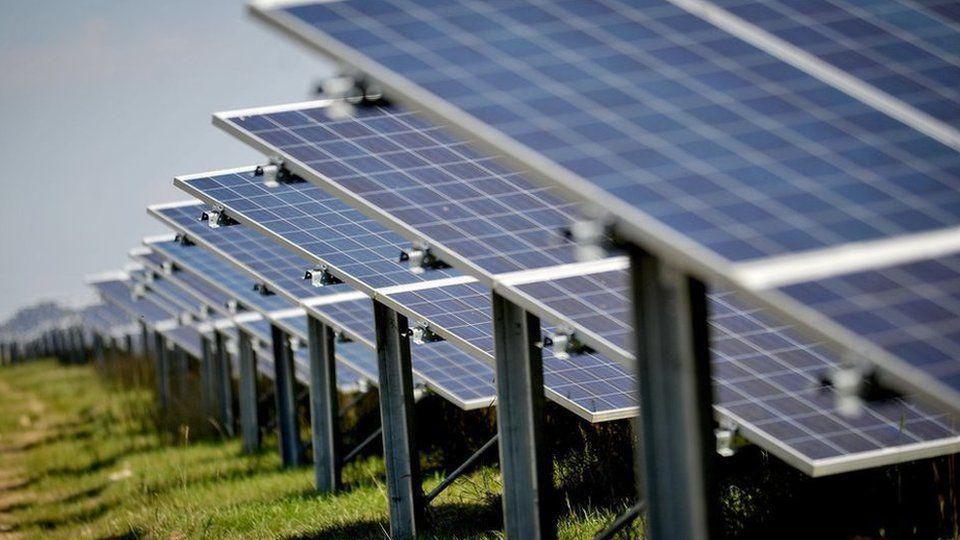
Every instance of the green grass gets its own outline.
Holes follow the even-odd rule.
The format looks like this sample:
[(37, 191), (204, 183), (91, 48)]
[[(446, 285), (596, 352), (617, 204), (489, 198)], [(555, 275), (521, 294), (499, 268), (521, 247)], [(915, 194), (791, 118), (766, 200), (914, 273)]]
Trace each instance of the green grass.
[[(382, 538), (387, 527), (382, 458), (372, 456), (346, 466), (344, 473), (345, 490), (334, 496), (319, 496), (311, 491), (312, 473), (309, 468), (283, 471), (270, 441), (262, 454), (242, 455), (238, 441), (184, 441), (190, 434), (182, 433), (179, 441), (158, 434), (148, 419), (152, 397), (148, 391), (123, 389), (104, 382), (91, 367), (65, 366), (45, 361), (0, 369), (0, 538), (156, 537), (175, 538), (261, 537)], [(459, 480), (430, 507), (427, 537), (487, 538), (500, 536), (499, 479), (496, 465), (487, 465)], [(583, 501), (571, 502), (568, 492), (566, 510), (559, 526), (561, 538), (589, 538), (614, 518), (619, 508), (598, 509)], [(439, 482), (441, 473), (430, 473), (426, 489)]]

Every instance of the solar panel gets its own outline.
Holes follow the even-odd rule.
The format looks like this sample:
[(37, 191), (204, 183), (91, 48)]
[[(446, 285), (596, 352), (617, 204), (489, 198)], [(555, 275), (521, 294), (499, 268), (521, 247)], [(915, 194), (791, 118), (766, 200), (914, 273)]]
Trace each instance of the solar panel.
[[(344, 1), (259, 9), (261, 15), (384, 83), (391, 96), (409, 105), (430, 104), (423, 112), (466, 134), (546, 184), (559, 185), (608, 211), (620, 232), (682, 267), (713, 278), (736, 279), (730, 264), (935, 231), (950, 237), (960, 214), (960, 152), (669, 3), (650, 0), (641, 6), (619, 2), (530, 2), (505, 5), (460, 1), (439, 7), (398, 0), (377, 0), (369, 2)], [(752, 294), (791, 319), (853, 351), (870, 350), (869, 358), (908, 387), (925, 392), (936, 379), (917, 365), (874, 348), (791, 300), (764, 292)], [(948, 391), (931, 396), (960, 409), (960, 386), (949, 385)]]
[(166, 339), (174, 344), (191, 356), (197, 359), (202, 358), (201, 335), (194, 327), (187, 325), (181, 325), (168, 329), (162, 330), (161, 333)]
[(86, 328), (105, 337), (115, 337), (115, 334), (131, 324), (131, 317), (115, 306), (110, 304), (96, 304), (84, 307), (80, 313), (83, 324)]
[(960, 255), (951, 255), (872, 270), (849, 273), (781, 287), (780, 291), (804, 305), (814, 309), (845, 329), (911, 364), (943, 384), (955, 388), (960, 387), (960, 298)]
[(353, 286), (375, 288), (422, 281), (424, 278), (412, 273), (398, 262), (399, 252), (409, 248), (409, 243), (315, 186), (301, 182), (279, 186), (284, 188), (283, 197), (277, 197), (258, 180), (254, 181), (253, 167), (232, 173), (178, 177), (191, 188), (214, 198), (238, 212), (246, 213), (254, 222), (288, 227), (295, 244), (302, 247), (301, 255), (321, 253), (330, 266), (339, 269), (342, 275), (354, 277)]
[[(735, 419), (747, 438), (807, 473), (815, 476), (914, 459), (920, 456), (940, 455), (956, 452), (960, 443), (960, 421), (942, 412), (925, 408), (909, 398), (867, 403), (861, 416), (852, 420), (839, 413), (833, 394), (823, 386), (822, 380), (841, 364), (834, 353), (822, 344), (810, 340), (761, 309), (750, 309), (731, 292), (714, 292), (709, 298), (715, 410), (720, 418)], [(616, 341), (633, 335), (628, 294), (628, 271), (622, 270), (521, 285), (522, 289), (541, 298), (550, 307), (562, 310), (605, 338)], [(628, 337), (621, 344), (631, 348)]]
[(145, 276), (145, 280), (141, 282), (146, 288), (178, 308), (179, 311), (187, 313), (196, 319), (202, 319), (206, 317), (204, 309), (205, 303), (202, 299), (191, 292), (157, 274), (150, 270)]
[[(572, 245), (561, 230), (576, 213), (576, 206), (551, 194), (551, 189), (533, 186), (517, 173), (505, 170), (490, 157), (479, 154), (437, 126), (429, 124), (408, 111), (380, 108), (361, 108), (353, 118), (329, 118), (327, 107), (314, 103), (267, 115), (232, 116), (225, 121), (261, 140), (274, 153), (301, 161), (312, 174), (310, 179), (322, 179), (322, 185), (357, 198), (395, 222), (400, 230), (412, 230), (430, 245), (458, 255), (488, 274), (507, 272), (560, 264), (574, 260)], [(289, 186), (309, 197), (330, 197), (310, 184)]]
[(104, 300), (119, 307), (128, 313), (133, 318), (141, 320), (151, 326), (163, 321), (175, 318), (175, 312), (167, 311), (151, 301), (143, 298), (134, 299), (130, 279), (125, 276), (119, 278), (108, 279), (92, 282), (91, 285)]
[[(326, 227), (328, 240), (336, 238), (345, 231), (329, 229), (317, 218), (298, 213), (296, 206), (317, 197), (327, 197), (315, 186), (305, 183), (285, 184), (269, 189), (262, 187), (262, 181), (250, 173), (230, 172), (216, 175), (197, 175), (180, 181), (180, 186), (189, 186), (192, 194), (226, 209), (231, 216), (245, 225), (255, 226), (291, 249), (297, 249), (318, 260), (325, 261), (330, 248), (320, 243), (317, 252), (299, 242), (308, 226), (299, 226), (300, 221), (309, 221), (312, 228)], [(599, 354), (584, 355), (575, 361), (552, 359), (548, 352), (544, 361), (546, 391), (549, 396), (583, 417), (595, 421), (627, 417), (635, 414), (635, 388), (630, 384), (631, 378), (624, 367)], [(362, 286), (368, 292), (377, 292), (379, 298), (412, 318), (411, 325), (426, 319), (437, 330), (445, 330), (452, 339), (468, 344), (480, 331), (489, 347), (484, 350), (468, 347), (462, 358), (475, 380), (486, 380), (492, 397), (492, 328), (489, 288), (485, 292), (486, 311), (477, 310), (475, 318), (467, 323), (459, 322), (448, 329), (430, 316), (443, 315), (434, 310), (427, 312), (412, 310), (409, 302), (396, 300), (399, 294), (382, 293), (369, 282)], [(249, 194), (250, 200), (234, 193), (230, 201), (218, 199), (216, 193), (224, 193), (223, 185), (231, 185), (230, 192)], [(415, 347), (413, 351), (415, 371), (421, 375), (416, 358), (422, 347)], [(338, 268), (333, 274), (347, 281), (348, 277)], [(253, 215), (268, 215), (265, 222), (257, 222)], [(449, 273), (439, 274), (433, 283), (439, 284)], [(334, 305), (323, 305), (319, 312), (330, 312)], [(427, 294), (430, 282), (426, 282), (422, 293)], [(409, 270), (397, 265), (400, 271), (410, 274)], [(283, 219), (270, 218), (275, 215), (288, 216)], [(370, 229), (380, 226), (370, 223)], [(299, 202), (286, 202), (291, 199)]]
[[(151, 212), (176, 229), (185, 232), (203, 246), (227, 258), (239, 268), (274, 287), (274, 279), (283, 284), (282, 291), (298, 300), (337, 295), (352, 291), (345, 285), (336, 285), (319, 288), (311, 287), (301, 276), (305, 262), (296, 255), (289, 252), (254, 230), (243, 227), (222, 227), (213, 229), (196, 219), (204, 205), (153, 206)], [(429, 345), (412, 349), (412, 363), (418, 378), (424, 369), (432, 374), (427, 381), (435, 391), (463, 408), (488, 406), (495, 392), (491, 383), (464, 391), (461, 372), (466, 369), (476, 373), (492, 373), (489, 367), (467, 355), (437, 346)], [(363, 373), (376, 375), (375, 360), (370, 351), (375, 346), (370, 342), (366, 358), (354, 351), (352, 368)], [(306, 340), (306, 319), (301, 317), (275, 320), (288, 332)], [(367, 330), (345, 325), (344, 330), (353, 335), (359, 335)], [(314, 312), (323, 318), (328, 304)], [(450, 371), (446, 377), (436, 375), (445, 371)], [(446, 354), (436, 353), (437, 348), (443, 348)], [(269, 275), (261, 274), (264, 268), (268, 269)]]
[(960, 79), (960, 26), (954, 2), (931, 3), (905, 2), (893, 0), (847, 4), (827, 0), (802, 4), (781, 0), (759, 2), (751, 0), (714, 0), (718, 6), (844, 72), (851, 75), (920, 111), (955, 128), (960, 128), (960, 91), (957, 84)]
[(229, 315), (228, 307), (233, 297), (207, 279), (190, 270), (178, 265), (172, 260), (161, 252), (154, 250), (151, 246), (164, 243), (177, 244), (172, 237), (162, 239), (144, 239), (144, 245), (151, 248), (150, 253), (139, 261), (156, 273), (161, 275), (166, 279), (175, 283), (201, 299), (207, 305), (224, 315)]
[[(512, 7), (456, 1), (439, 10), (400, 0), (367, 2), (345, 1), (292, 6), (282, 11), (420, 85), (437, 102), (450, 104), (657, 220), (728, 260), (739, 261), (863, 240), (958, 225), (958, 153), (665, 1), (638, 6), (619, 2), (525, 2)], [(245, 119), (248, 125), (272, 133), (288, 117), (278, 114)], [(300, 143), (292, 129), (274, 137), (279, 145)]]
[[(342, 216), (364, 221), (364, 229), (378, 238), (396, 236), (383, 226), (368, 221), (357, 211), (348, 208), (314, 185), (306, 182), (291, 182), (269, 187), (249, 168), (216, 173), (208, 173), (178, 178), (176, 184), (191, 194), (210, 203), (228, 208), (241, 221), (275, 237), (290, 251), (329, 266), (333, 274), (372, 294), (380, 280), (371, 281), (346, 273), (349, 265), (338, 265), (338, 246), (350, 245), (363, 239), (351, 236), (353, 229), (333, 226), (342, 223)], [(431, 246), (468, 244), (487, 246), (469, 251), (469, 256), (458, 252), (453, 263), (477, 277), (491, 281), (504, 274), (490, 274), (493, 270), (544, 271), (538, 264), (559, 265), (573, 263), (570, 243), (560, 235), (561, 226), (571, 224), (572, 205), (551, 206), (553, 199), (513, 177), (515, 189), (501, 199), (513, 201), (515, 209), (507, 214), (495, 210), (502, 205), (496, 197), (466, 197), (455, 181), (450, 181), (429, 190), (425, 187), (417, 188), (418, 192), (429, 191), (442, 198), (450, 193), (461, 193), (461, 203), (434, 202), (440, 207), (459, 205), (466, 210), (477, 209), (441, 242), (434, 236), (425, 237)], [(417, 278), (394, 279), (392, 285), (424, 283), (453, 276), (453, 271), (427, 271)], [(520, 294), (510, 295), (512, 287), (500, 287), (501, 292), (537, 313), (542, 305), (534, 298)], [(395, 276), (416, 276), (398, 262), (383, 259), (378, 265)], [(622, 349), (605, 349), (605, 342), (590, 342), (605, 353), (632, 360)], [(395, 258), (402, 247), (398, 239), (394, 244), (378, 250), (378, 254)], [(312, 213), (315, 205), (324, 206), (332, 205), (339, 209), (337, 214)], [(527, 236), (524, 229), (532, 218), (542, 223), (532, 236)], [(550, 312), (557, 324), (572, 325), (570, 321), (557, 312)], [(308, 260), (297, 261), (296, 255), (288, 255), (292, 265), (306, 265)], [(481, 228), (496, 229), (496, 234), (485, 236), (478, 233)], [(529, 208), (529, 215), (520, 221), (519, 215), (524, 207)], [(403, 226), (409, 228), (424, 224), (403, 222)], [(427, 196), (420, 196), (420, 203), (428, 204)], [(469, 227), (468, 222), (478, 223), (479, 227)]]
[[(217, 276), (216, 282), (243, 304), (259, 311), (273, 311), (295, 307), (290, 301), (279, 295), (263, 295), (254, 290), (254, 282), (249, 276), (237, 270), (230, 262), (230, 254), (205, 243), (205, 249), (173, 243), (153, 246), (179, 264), (192, 269), (202, 275)], [(238, 232), (238, 228), (211, 229), (205, 224), (199, 221), (199, 214), (205, 207), (199, 203), (181, 206), (170, 206), (150, 209), (153, 215), (168, 225), (177, 224), (174, 230), (182, 230), (193, 238), (204, 239), (216, 234), (223, 249), (234, 248), (241, 250), (248, 246), (248, 239)], [(269, 265), (269, 261), (264, 261), (263, 266)], [(215, 256), (209, 252), (214, 250)]]

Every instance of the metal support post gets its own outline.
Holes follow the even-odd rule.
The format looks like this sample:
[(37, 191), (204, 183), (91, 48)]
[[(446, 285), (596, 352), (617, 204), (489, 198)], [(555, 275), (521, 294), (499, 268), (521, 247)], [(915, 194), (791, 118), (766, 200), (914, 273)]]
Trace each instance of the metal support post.
[(257, 383), (258, 375), (255, 353), (253, 349), (252, 338), (246, 331), (240, 330), (239, 335), (239, 382), (238, 386), (240, 422), (243, 450), (248, 453), (258, 452), (261, 445), (261, 437), (260, 420), (258, 408), (258, 387)]
[(374, 300), (374, 308), (379, 378), (380, 403), (390, 522), (390, 537), (397, 540), (417, 537), (423, 514), (423, 497), (418, 453), (414, 435), (414, 400), (407, 318)]
[(336, 491), (340, 486), (340, 441), (337, 382), (336, 378), (335, 339), (334, 330), (312, 316), (308, 316), (308, 330), (310, 365), (310, 383), (309, 387), (311, 412), (312, 438), (316, 487), (319, 492), (327, 493)]
[(216, 403), (217, 411), (217, 420), (223, 428), (226, 435), (232, 437), (234, 433), (234, 418), (232, 372), (229, 352), (226, 345), (226, 335), (216, 330), (215, 335), (214, 368), (212, 381), (218, 390), (213, 394), (217, 399)]
[(166, 411), (170, 403), (170, 369), (166, 341), (162, 334), (158, 332), (154, 332), (154, 351), (155, 371), (157, 382), (157, 389), (158, 405), (162, 411)]
[(556, 538), (553, 509), (552, 463), (542, 440), (542, 430), (544, 397), (540, 326), (539, 319), (494, 292), (493, 297), (498, 427), (500, 438), (500, 464), (503, 483), (503, 500), (505, 537), (512, 539)]
[(145, 323), (141, 321), (140, 323), (141, 331), (141, 345), (142, 357), (147, 358), (151, 353), (151, 343), (150, 332)]
[(715, 456), (712, 443), (712, 401), (708, 341), (706, 289), (703, 283), (670, 268), (638, 248), (631, 250), (632, 289), (637, 333), (638, 375), (642, 433), (638, 459), (642, 465), (645, 499), (649, 502), (647, 525), (649, 539), (707, 539), (715, 529), (716, 501), (712, 472)]
[(300, 437), (296, 406), (293, 352), (289, 344), (289, 338), (283, 330), (273, 324), (271, 328), (272, 334), (275, 375), (275, 394), (279, 435), (279, 441), (281, 457), (284, 467), (293, 467), (300, 464), (302, 445)]
[(201, 360), (200, 364), (201, 394), (201, 404), (206, 417), (213, 420), (217, 417), (216, 410), (216, 389), (213, 376), (214, 352), (214, 344), (210, 337), (203, 335), (201, 337)]

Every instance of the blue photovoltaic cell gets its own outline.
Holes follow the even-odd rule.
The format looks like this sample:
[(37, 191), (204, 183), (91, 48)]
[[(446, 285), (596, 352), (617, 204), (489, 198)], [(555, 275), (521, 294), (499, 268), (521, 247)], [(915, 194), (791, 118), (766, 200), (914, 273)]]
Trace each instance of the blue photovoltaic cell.
[(799, 2), (788, 0), (710, 0), (728, 11), (845, 72), (850, 74), (927, 114), (950, 125), (960, 128), (960, 18), (956, 0), (929, 3), (886, 0), (853, 3), (834, 0), (811, 0)]
[[(275, 276), (288, 282), (303, 266), (294, 262), (298, 257), (255, 230), (242, 226), (223, 227), (212, 229), (191, 219), (197, 213), (194, 205), (157, 210), (178, 227), (184, 229), (196, 241), (202, 240), (220, 253), (227, 253), (233, 261), (251, 273), (258, 274), (264, 267), (270, 271), (270, 279), (265, 280), (272, 285)], [(470, 380), (463, 373), (484, 373), (492, 370), (480, 361), (461, 353), (455, 355), (449, 354), (444, 358), (430, 351), (417, 348), (411, 352), (414, 368), (418, 375), (424, 370), (429, 370), (431, 374), (430, 380), (438, 391), (466, 406), (472, 406), (480, 394), (484, 399), (494, 394), (492, 386), (465, 389), (466, 382)], [(282, 322), (292, 325), (286, 329), (305, 340), (307, 330), (305, 317), (286, 319)], [(345, 292), (352, 290), (345, 285), (318, 288), (309, 287), (311, 297)], [(289, 288), (302, 287), (305, 280), (294, 278)], [(379, 267), (375, 261), (362, 265), (368, 270)], [(347, 331), (354, 334), (368, 331), (351, 327)], [(375, 357), (365, 361), (365, 366), (375, 365)], [(225, 241), (226, 236), (219, 233), (229, 233), (230, 238)], [(401, 267), (403, 272), (412, 276), (407, 269)], [(341, 226), (341, 235), (346, 230)], [(329, 306), (322, 306), (323, 311)], [(368, 327), (372, 332), (372, 324)]]
[(132, 296), (131, 281), (116, 279), (96, 282), (91, 285), (104, 300), (114, 304), (125, 310), (131, 316), (142, 320), (150, 325), (176, 317), (176, 313), (167, 311), (151, 301), (143, 298), (134, 300)]
[[(588, 415), (598, 419), (619, 418), (635, 414), (637, 385), (634, 377), (623, 365), (597, 353), (574, 355), (567, 359), (556, 358), (549, 349), (543, 351), (544, 382), (548, 393), (574, 404)], [(478, 349), (493, 362), (494, 350), (491, 291), (480, 284), (472, 283), (390, 294), (390, 299), (420, 314), (429, 322), (448, 331)], [(552, 334), (553, 328), (545, 323), (542, 328), (545, 334)]]
[[(712, 367), (716, 407), (721, 416), (734, 417), (762, 435), (756, 442), (772, 450), (770, 444), (783, 445), (814, 465), (821, 460), (847, 456), (856, 459), (856, 454), (922, 442), (940, 441), (944, 443), (944, 452), (950, 452), (949, 443), (960, 437), (960, 426), (956, 418), (924, 407), (909, 399), (867, 403), (861, 417), (850, 419), (837, 412), (834, 393), (822, 387), (821, 379), (841, 363), (825, 346), (806, 339), (795, 330), (778, 322), (762, 310), (748, 308), (731, 293), (722, 292), (709, 295)], [(524, 291), (535, 295), (548, 306), (562, 312), (604, 337), (629, 350), (634, 348), (627, 340), (632, 333), (628, 295), (628, 271), (614, 271), (518, 286)]]
[(93, 314), (105, 323), (107, 328), (112, 328), (118, 326), (124, 326), (131, 323), (131, 316), (118, 307), (112, 304), (99, 304), (95, 306), (96, 310)]
[[(418, 282), (425, 278), (412, 273), (398, 260), (401, 251), (410, 249), (410, 244), (397, 235), (311, 184), (304, 182), (282, 183), (276, 187), (267, 188), (261, 179), (248, 172), (197, 178), (181, 181), (194, 195), (214, 200), (231, 209), (236, 219), (243, 217), (265, 228), (284, 232), (300, 253), (321, 259), (344, 275), (375, 288)], [(444, 271), (438, 271), (430, 277), (446, 275)]]
[(627, 271), (611, 271), (519, 285), (515, 287), (553, 310), (558, 312), (601, 337), (614, 346), (625, 351), (632, 351), (635, 337), (630, 306)]
[[(478, 154), (461, 141), (411, 113), (399, 109), (367, 108), (357, 110), (355, 117), (334, 119), (327, 116), (328, 108), (307, 105), (299, 109), (280, 113), (231, 118), (232, 123), (264, 140), (276, 152), (300, 161), (322, 179), (361, 197), (370, 205), (408, 226), (433, 245), (441, 245), (489, 273), (501, 273), (561, 264), (573, 261), (572, 242), (562, 234), (564, 229), (576, 215), (576, 205), (552, 195), (549, 188), (537, 187), (499, 165), (491, 157)], [(311, 186), (305, 195), (328, 197)]]
[(83, 308), (80, 313), (82, 321), (87, 330), (96, 332), (103, 336), (109, 336), (115, 329), (123, 325), (127, 325), (131, 323), (131, 317), (124, 313), (115, 306), (108, 304), (97, 304)]
[(198, 297), (171, 281), (167, 280), (160, 276), (155, 275), (151, 280), (143, 282), (146, 288), (167, 301), (177, 306), (181, 311), (185, 311), (198, 318), (202, 318), (201, 307), (204, 302)]
[(711, 345), (716, 404), (722, 413), (733, 415), (812, 461), (844, 457), (855, 459), (858, 453), (874, 452), (919, 443), (945, 443), (942, 453), (954, 452), (960, 433), (960, 424), (955, 417), (923, 407), (909, 398), (867, 403), (858, 417), (851, 418), (838, 412), (833, 391), (821, 387), (820, 377), (840, 363), (824, 346), (805, 340), (791, 328), (781, 325), (760, 310), (745, 309), (731, 293), (711, 294)]
[(308, 309), (312, 311), (318, 311), (329, 321), (339, 329), (345, 331), (354, 339), (364, 340), (371, 347), (375, 347), (376, 342), (374, 316), (372, 302), (368, 297), (363, 299), (352, 300), (328, 304)]
[(815, 309), (836, 323), (896, 356), (955, 390), (960, 391), (960, 254), (893, 266), (883, 269), (864, 271), (782, 287), (780, 290), (803, 304)]
[(188, 354), (198, 359), (202, 357), (201, 335), (194, 327), (183, 325), (161, 332), (166, 338), (182, 349)]
[[(220, 288), (212, 284), (211, 280), (205, 278), (182, 266), (178, 266), (170, 258), (159, 251), (152, 251), (143, 259), (150, 264), (153, 270), (164, 278), (176, 283), (199, 298), (206, 304), (221, 311), (225, 310), (228, 303), (233, 297), (225, 292)], [(151, 248), (176, 250), (179, 244), (171, 239), (170, 241), (154, 241), (147, 243)], [(165, 273), (164, 268), (165, 263), (173, 264), (173, 270), (172, 274)]]
[[(204, 275), (217, 276), (217, 282), (227, 287), (243, 304), (261, 311), (273, 311), (293, 307), (293, 303), (279, 295), (262, 295), (252, 289), (255, 282), (247, 275), (235, 268), (221, 257), (236, 260), (236, 256), (243, 256), (245, 266), (256, 268), (258, 275), (270, 276), (270, 281), (290, 284), (299, 281), (295, 275), (290, 275), (289, 267), (280, 263), (287, 259), (277, 258), (281, 255), (288, 257), (286, 250), (273, 246), (255, 231), (236, 226), (213, 229), (196, 219), (206, 206), (199, 203), (195, 205), (160, 208), (155, 212), (171, 226), (187, 233), (192, 240), (201, 242), (218, 255), (213, 255), (207, 250), (194, 247), (173, 245), (160, 248), (175, 261), (183, 260), (185, 265)], [(315, 296), (323, 294), (319, 288)]]
[[(370, 380), (370, 375), (352, 367), (349, 363), (362, 368), (373, 362), (375, 370), (375, 359), (370, 351), (366, 351), (366, 358), (362, 352), (349, 347), (339, 347), (336, 353), (339, 361), (337, 365), (337, 384), (340, 389), (351, 389), (362, 380)], [(237, 323), (240, 328), (249, 333), (260, 342), (260, 348), (255, 342), (254, 349), (258, 359), (258, 367), (271, 378), (274, 374), (272, 358), (272, 342), (271, 323), (265, 319)], [(295, 373), (298, 381), (309, 386), (309, 358), (306, 348), (295, 352), (294, 357)], [(282, 321), (288, 322), (296, 316)], [(373, 374), (375, 379), (376, 370)]]
[[(308, 183), (282, 184), (275, 188), (266, 188), (258, 178), (244, 174), (231, 174), (229, 192), (240, 190), (247, 195), (231, 194), (231, 201), (221, 199), (213, 192), (226, 193), (225, 188), (214, 187), (225, 182), (195, 184), (196, 180), (185, 181), (198, 191), (197, 195), (205, 195), (213, 202), (226, 208), (228, 213), (250, 224), (262, 227), (291, 247), (302, 249), (325, 261), (327, 252), (310, 252), (311, 249), (333, 250), (326, 242), (313, 242), (310, 249), (300, 243), (306, 229), (319, 227), (314, 219), (303, 214), (304, 209), (310, 207), (295, 208), (301, 200), (288, 190), (293, 186), (302, 186), (309, 192), (323, 193), (316, 187)], [(630, 377), (622, 366), (598, 354), (585, 355), (575, 360), (558, 360), (547, 354), (544, 360), (544, 380), (548, 391), (563, 403), (573, 403), (575, 411), (594, 419), (630, 416), (635, 410), (635, 389)], [(452, 330), (472, 339), (478, 331), (467, 327), (472, 324), (481, 329), (489, 346), (485, 351), (485, 362), (466, 354), (462, 355), (464, 365), (481, 379), (486, 372), (491, 372), (492, 338), (492, 323), (490, 317), (490, 292), (488, 288), (485, 292), (486, 313), (478, 313), (479, 318)], [(412, 276), (416, 278), (403, 278), (409, 283), (425, 279), (416, 275), (397, 263), (385, 259), (378, 263), (371, 260), (369, 264), (378, 267), (389, 264), (398, 276)], [(251, 218), (261, 210), (236, 211), (234, 205), (249, 209), (261, 208), (263, 204), (273, 209), (265, 216), (270, 220), (264, 224)], [(453, 272), (435, 271), (423, 275), (431, 277), (443, 277)], [(420, 372), (419, 354), (414, 348), (413, 359), (415, 369)], [(368, 282), (352, 276), (369, 290), (375, 287), (374, 282)], [(369, 222), (368, 227), (393, 235), (374, 222)], [(332, 313), (335, 303), (319, 308), (325, 313)], [(345, 234), (342, 227), (336, 232), (323, 235), (328, 237)], [(422, 315), (432, 321), (431, 315), (443, 315), (436, 310)], [(376, 251), (381, 257), (397, 251)], [(340, 276), (346, 279), (350, 276), (341, 268)], [(311, 225), (298, 226), (300, 221), (310, 221)], [(254, 200), (245, 203), (244, 196), (251, 196)], [(274, 219), (273, 215), (285, 215), (285, 219)], [(395, 283), (384, 283), (375, 277), (375, 282), (386, 285)], [(343, 206), (345, 212), (354, 212)], [(413, 308), (404, 302), (399, 302), (405, 306)]]
[[(445, 341), (424, 344), (411, 343), (411, 357), (412, 367), (418, 377), (429, 382), (433, 387), (448, 397), (470, 406), (487, 406), (495, 399), (494, 372), (493, 368)], [(375, 337), (373, 307), (370, 299), (363, 299), (327, 304), (312, 310), (321, 311), (324, 318), (363, 342), (368, 348), (375, 348)], [(375, 362), (372, 371), (376, 373), (377, 368)]]
[[(423, 103), (445, 101), (605, 191), (733, 262), (960, 225), (960, 153), (930, 138), (663, 0), (638, 2), (569, 0), (490, 3), (461, 0), (438, 4), (425, 0), (349, 0), (286, 7), (283, 12), (424, 88)], [(250, 118), (247, 130), (271, 129), (288, 118), (281, 113), (264, 119)], [(277, 138), (278, 145), (297, 144), (292, 134)]]

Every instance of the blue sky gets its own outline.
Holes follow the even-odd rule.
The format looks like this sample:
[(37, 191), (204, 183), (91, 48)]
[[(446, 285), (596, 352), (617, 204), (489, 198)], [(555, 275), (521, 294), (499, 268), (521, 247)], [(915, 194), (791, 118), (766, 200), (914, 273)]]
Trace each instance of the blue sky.
[(166, 232), (144, 212), (148, 204), (187, 198), (172, 186), (173, 175), (257, 163), (262, 157), (209, 124), (213, 111), (308, 99), (308, 90), (330, 70), (326, 62), (251, 19), (240, 0), (55, 0), (4, 0), (0, 22), (0, 163), (3, 167), (0, 189), (0, 321), (20, 307), (44, 298), (76, 303), (92, 297), (83, 283), (83, 275), (121, 267), (127, 262), (126, 251), (140, 243), (141, 236)]

